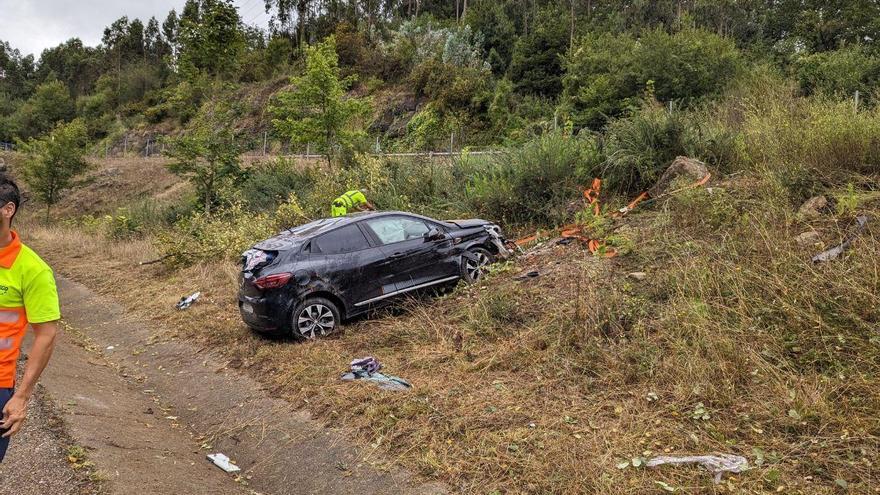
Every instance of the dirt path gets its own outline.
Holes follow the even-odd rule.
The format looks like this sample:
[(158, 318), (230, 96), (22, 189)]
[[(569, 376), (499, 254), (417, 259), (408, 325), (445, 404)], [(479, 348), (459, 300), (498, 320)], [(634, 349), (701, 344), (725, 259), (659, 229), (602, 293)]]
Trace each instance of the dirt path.
[[(386, 472), (373, 468), (369, 454), (351, 447), (345, 433), (324, 428), (283, 400), (270, 398), (255, 381), (229, 368), (216, 356), (180, 340), (161, 340), (159, 327), (127, 317), (122, 307), (71, 281), (59, 277), (65, 328), (51, 366), (44, 376), (43, 385), (63, 409), (63, 416), (73, 439), (87, 449), (89, 459), (96, 464), (110, 493), (167, 494), (235, 494), (242, 493), (293, 494), (446, 493), (442, 486), (414, 484), (409, 474), (400, 471)], [(239, 481), (210, 464), (204, 457), (208, 452), (224, 452), (243, 469)]]
[(15, 437), (4, 461), (0, 466), (0, 480), (3, 486), (2, 493), (21, 495), (90, 495), (102, 493), (101, 486), (88, 481), (88, 472), (75, 470), (67, 460), (66, 448), (72, 444), (52, 399), (39, 387), (32, 400), (27, 421), (21, 432)]

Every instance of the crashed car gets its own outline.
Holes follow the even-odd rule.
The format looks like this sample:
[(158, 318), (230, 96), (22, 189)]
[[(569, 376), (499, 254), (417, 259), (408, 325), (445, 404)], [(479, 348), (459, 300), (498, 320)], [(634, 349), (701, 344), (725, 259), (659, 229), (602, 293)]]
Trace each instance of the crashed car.
[(243, 254), (239, 286), (239, 309), (244, 322), (258, 332), (288, 333), (298, 338), (311, 339), (332, 334), (343, 321), (390, 303), (395, 299), (416, 291), (453, 285), (462, 280), (471, 283), (479, 281), (488, 265), (508, 252), (499, 227), (491, 222), (479, 219), (442, 221), (406, 212), (364, 212), (341, 217), (323, 219), (290, 229), (259, 243)]

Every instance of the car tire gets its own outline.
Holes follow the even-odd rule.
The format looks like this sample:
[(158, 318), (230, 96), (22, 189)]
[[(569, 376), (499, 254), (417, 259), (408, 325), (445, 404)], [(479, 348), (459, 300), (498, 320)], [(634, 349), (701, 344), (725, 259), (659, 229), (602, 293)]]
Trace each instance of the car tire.
[(461, 277), (466, 283), (471, 284), (478, 283), (482, 279), (486, 272), (486, 267), (494, 262), (494, 255), (486, 249), (481, 247), (474, 247), (467, 250), (470, 254), (477, 258), (476, 260), (470, 258), (466, 256), (462, 256), (461, 265)]
[(329, 336), (337, 331), (341, 323), (340, 311), (335, 303), (327, 299), (319, 297), (306, 299), (295, 306), (291, 314), (291, 330), (294, 337), (298, 339), (309, 340)]

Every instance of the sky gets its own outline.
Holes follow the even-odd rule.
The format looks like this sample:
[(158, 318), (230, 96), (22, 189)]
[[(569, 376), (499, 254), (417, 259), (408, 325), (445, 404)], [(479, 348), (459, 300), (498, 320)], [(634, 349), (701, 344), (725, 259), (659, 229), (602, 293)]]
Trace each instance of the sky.
[[(0, 0), (0, 40), (9, 42), (12, 47), (19, 49), (22, 55), (33, 54), (37, 59), (44, 49), (60, 44), (71, 38), (78, 37), (88, 46), (95, 46), (100, 43), (104, 28), (120, 17), (127, 15), (129, 19), (140, 18), (145, 25), (151, 16), (155, 16), (161, 24), (172, 7), (180, 14), (185, 0), (18, 0)], [(265, 13), (263, 0), (234, 0), (240, 15), (247, 24), (265, 28), (270, 17)]]

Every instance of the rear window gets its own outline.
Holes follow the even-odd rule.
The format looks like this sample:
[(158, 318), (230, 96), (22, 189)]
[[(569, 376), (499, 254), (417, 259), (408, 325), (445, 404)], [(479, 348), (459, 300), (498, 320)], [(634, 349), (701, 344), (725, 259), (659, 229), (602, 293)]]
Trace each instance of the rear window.
[(348, 253), (365, 249), (370, 247), (370, 246), (365, 236), (357, 225), (349, 225), (339, 229), (323, 234), (311, 242), (311, 253), (336, 254)]

